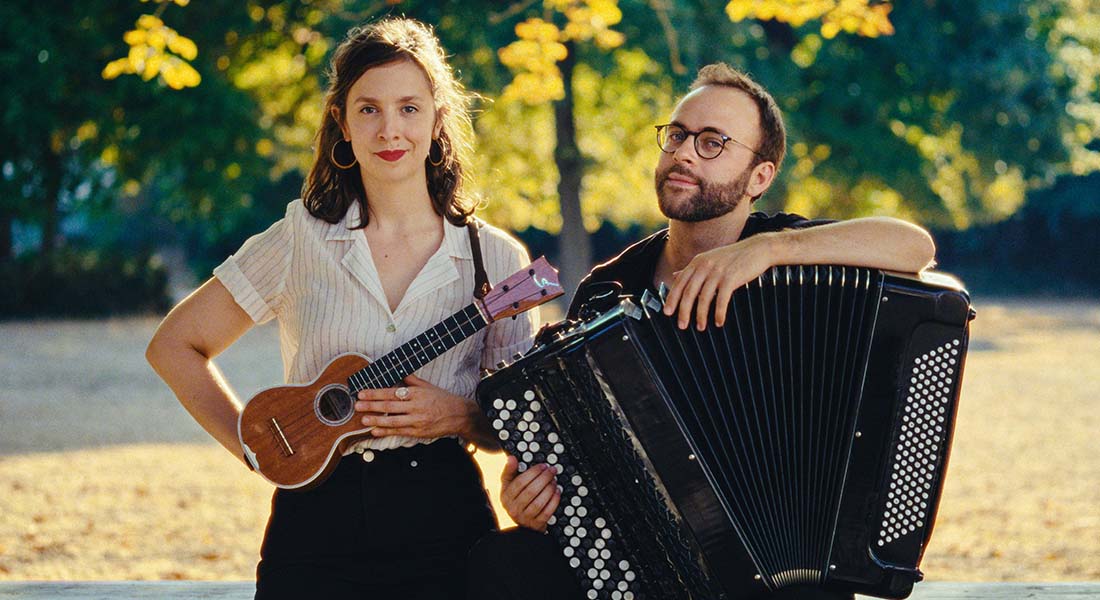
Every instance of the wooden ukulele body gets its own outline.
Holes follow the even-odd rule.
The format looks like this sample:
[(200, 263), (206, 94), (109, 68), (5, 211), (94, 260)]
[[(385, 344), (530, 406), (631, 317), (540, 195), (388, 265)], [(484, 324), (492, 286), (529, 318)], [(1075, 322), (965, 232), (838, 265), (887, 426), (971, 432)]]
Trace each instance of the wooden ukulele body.
[(364, 355), (348, 352), (335, 357), (314, 381), (308, 384), (279, 386), (260, 391), (245, 405), (238, 423), (238, 433), (245, 450), (246, 458), (265, 479), (283, 489), (308, 489), (320, 483), (335, 469), (339, 462), (333, 455), (344, 453), (352, 444), (369, 436), (370, 427), (362, 426), (362, 414), (354, 411), (355, 397), (349, 393), (348, 378), (371, 364)]

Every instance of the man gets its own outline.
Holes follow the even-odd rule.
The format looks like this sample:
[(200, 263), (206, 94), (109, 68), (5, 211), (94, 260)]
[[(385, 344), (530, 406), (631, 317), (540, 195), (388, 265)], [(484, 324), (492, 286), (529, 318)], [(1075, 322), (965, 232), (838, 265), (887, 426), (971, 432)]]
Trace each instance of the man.
[[(669, 124), (657, 126), (661, 154), (655, 170), (655, 185), (661, 212), (669, 218), (669, 228), (638, 242), (607, 263), (596, 267), (580, 284), (569, 312), (574, 318), (600, 282), (616, 281), (626, 293), (638, 296), (664, 282), (671, 286), (666, 302), (665, 313), (677, 316), (679, 326), (705, 328), (711, 304), (715, 307), (715, 324), (722, 326), (732, 292), (774, 265), (833, 263), (916, 273), (932, 264), (935, 249), (931, 238), (922, 228), (893, 218), (865, 218), (841, 222), (811, 221), (797, 215), (752, 213), (751, 206), (772, 184), (785, 154), (785, 131), (779, 109), (770, 94), (750, 78), (722, 63), (704, 66), (686, 96), (677, 104)], [(479, 597), (552, 598), (581, 597), (551, 538), (531, 533), (544, 531), (560, 500), (552, 469), (539, 464), (518, 475), (515, 457), (510, 457), (502, 477), (502, 502), (512, 519), (527, 530), (485, 541), (474, 553), (477, 561), (544, 564), (532, 572), (529, 567), (497, 568), (498, 580), (476, 585)], [(800, 590), (795, 598), (838, 597), (824, 592), (816, 594)], [(492, 579), (488, 571), (481, 572), (474, 580)], [(529, 571), (517, 577), (516, 570)]]

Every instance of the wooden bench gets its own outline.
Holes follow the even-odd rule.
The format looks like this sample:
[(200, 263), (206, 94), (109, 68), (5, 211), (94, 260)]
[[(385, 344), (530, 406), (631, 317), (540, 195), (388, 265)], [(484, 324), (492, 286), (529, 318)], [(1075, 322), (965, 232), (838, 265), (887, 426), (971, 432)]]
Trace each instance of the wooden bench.
[[(142, 581), (42, 582), (0, 581), (0, 600), (42, 600), (60, 598), (84, 600), (248, 600), (254, 596), (254, 584), (250, 581), (211, 582), (207, 581)], [(1014, 600), (1018, 599), (1041, 600), (1100, 600), (1100, 582), (1064, 583), (977, 583), (929, 582), (916, 585), (911, 600)]]

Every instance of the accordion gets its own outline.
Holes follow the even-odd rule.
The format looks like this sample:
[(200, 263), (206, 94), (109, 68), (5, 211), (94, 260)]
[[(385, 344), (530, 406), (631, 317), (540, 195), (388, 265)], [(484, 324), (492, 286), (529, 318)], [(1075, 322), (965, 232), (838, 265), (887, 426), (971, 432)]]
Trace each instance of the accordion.
[(902, 599), (922, 577), (919, 564), (935, 519), (950, 447), (972, 312), (968, 295), (954, 278), (944, 275), (905, 276), (871, 269), (828, 265), (775, 267), (733, 294), (724, 326), (683, 330), (661, 312), (662, 300), (647, 293), (638, 302), (626, 298), (583, 321), (564, 322), (520, 359), (482, 380), (476, 395), (506, 450), (520, 459), (520, 469), (543, 462), (555, 468), (562, 495), (549, 529), (589, 599), (742, 599), (764, 597), (783, 588), (802, 586)]

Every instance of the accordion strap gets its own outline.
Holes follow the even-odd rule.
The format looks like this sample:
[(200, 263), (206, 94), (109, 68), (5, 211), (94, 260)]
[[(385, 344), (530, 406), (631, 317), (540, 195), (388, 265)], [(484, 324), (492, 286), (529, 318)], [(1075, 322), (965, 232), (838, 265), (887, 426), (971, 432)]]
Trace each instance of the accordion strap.
[(475, 285), (473, 295), (476, 299), (481, 300), (492, 288), (488, 278), (484, 267), (479, 236), (479, 229), (482, 223), (477, 219), (472, 217), (467, 221), (467, 226), (474, 263)]

